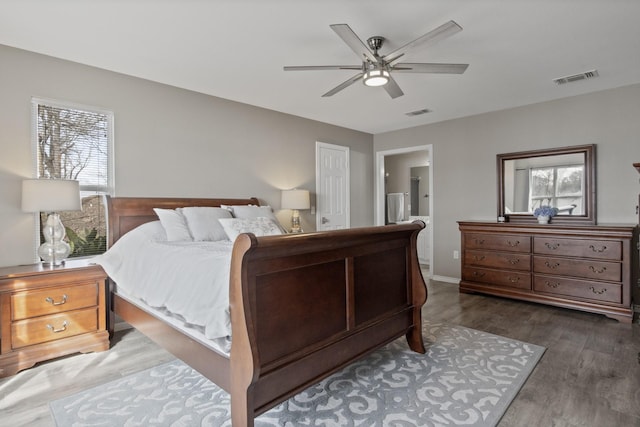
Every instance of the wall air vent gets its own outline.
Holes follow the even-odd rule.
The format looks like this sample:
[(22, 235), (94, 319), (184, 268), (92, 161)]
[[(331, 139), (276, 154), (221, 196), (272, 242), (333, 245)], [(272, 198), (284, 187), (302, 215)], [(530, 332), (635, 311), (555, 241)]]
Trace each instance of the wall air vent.
[(425, 108), (425, 109), (418, 110), (406, 113), (405, 114), (410, 117), (412, 117), (421, 115), (432, 112), (431, 111), (431, 110)]
[(559, 85), (574, 82), (591, 78), (596, 77), (599, 75), (597, 70), (592, 70), (586, 72), (559, 78), (552, 80)]

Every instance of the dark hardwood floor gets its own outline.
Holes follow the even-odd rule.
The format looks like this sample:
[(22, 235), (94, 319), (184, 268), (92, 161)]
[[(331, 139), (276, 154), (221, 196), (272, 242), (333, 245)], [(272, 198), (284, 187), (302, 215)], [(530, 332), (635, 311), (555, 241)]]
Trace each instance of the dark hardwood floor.
[[(423, 312), (424, 317), (432, 321), (452, 323), (547, 347), (547, 351), (500, 422), (499, 426), (609, 427), (640, 426), (640, 324), (621, 324), (604, 316), (493, 297), (458, 293), (457, 285), (433, 281), (428, 285), (429, 296)], [(47, 402), (108, 381), (170, 360), (172, 356), (135, 331), (130, 329), (118, 332), (111, 349), (106, 352), (71, 356), (39, 364), (12, 377), (0, 379), (0, 426), (53, 426)]]

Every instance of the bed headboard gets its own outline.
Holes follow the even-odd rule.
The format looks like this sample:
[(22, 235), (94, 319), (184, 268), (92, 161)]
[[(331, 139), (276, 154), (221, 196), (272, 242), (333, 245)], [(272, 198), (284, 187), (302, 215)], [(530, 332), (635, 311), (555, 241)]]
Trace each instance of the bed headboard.
[(108, 246), (111, 247), (122, 235), (140, 225), (151, 221), (158, 220), (153, 208), (173, 209), (181, 207), (195, 206), (216, 207), (223, 205), (259, 205), (258, 199), (253, 197), (244, 199), (226, 198), (166, 198), (116, 197), (106, 196), (108, 224)]

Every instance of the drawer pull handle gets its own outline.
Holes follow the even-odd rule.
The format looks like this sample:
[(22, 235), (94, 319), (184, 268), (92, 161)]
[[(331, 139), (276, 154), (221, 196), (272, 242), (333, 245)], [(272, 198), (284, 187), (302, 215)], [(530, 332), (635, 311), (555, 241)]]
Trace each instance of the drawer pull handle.
[(521, 277), (509, 277), (509, 281), (512, 283), (518, 283), (520, 278)]
[(559, 243), (548, 243), (548, 242), (544, 244), (548, 249), (552, 250), (556, 250), (560, 245)]
[(514, 241), (516, 242), (508, 241), (507, 240), (507, 244), (511, 247), (517, 247), (520, 243), (520, 241)]
[(595, 294), (601, 295), (605, 293), (606, 293), (607, 289), (605, 288), (598, 290), (596, 290), (593, 286), (589, 289)]
[(476, 238), (474, 239), (475, 243), (479, 245), (484, 244), (484, 239), (480, 239)]
[(556, 288), (560, 285), (559, 284), (558, 282), (552, 282), (546, 281), (545, 283), (547, 287)]
[(600, 274), (605, 272), (606, 271), (606, 267), (602, 267), (599, 269), (597, 269), (593, 266), (589, 266), (589, 269), (593, 272), (597, 274)]
[(46, 327), (52, 331), (54, 333), (58, 333), (62, 332), (66, 330), (68, 325), (67, 321), (65, 320), (61, 328), (57, 329), (53, 326), (51, 324), (47, 324)]
[(514, 259), (509, 259), (509, 263), (512, 265), (515, 265), (519, 263), (520, 261), (520, 259), (516, 258)]
[(599, 248), (597, 248), (593, 245), (589, 245), (590, 249), (595, 252), (601, 253), (605, 251), (606, 251), (607, 247), (605, 246), (604, 245)]
[(548, 261), (546, 261), (545, 264), (548, 268), (555, 269), (559, 267), (561, 265), (558, 263), (554, 263), (552, 264)]
[(473, 276), (478, 277), (482, 277), (486, 274), (483, 272), (474, 271), (472, 274)]
[(56, 306), (64, 304), (67, 302), (67, 298), (68, 298), (66, 294), (63, 294), (62, 298), (59, 302), (55, 302), (53, 298), (51, 297), (44, 298), (46, 299), (44, 300), (54, 306)]
[(485, 259), (486, 258), (483, 254), (483, 256), (474, 255), (474, 257), (473, 257), (475, 261), (481, 261)]

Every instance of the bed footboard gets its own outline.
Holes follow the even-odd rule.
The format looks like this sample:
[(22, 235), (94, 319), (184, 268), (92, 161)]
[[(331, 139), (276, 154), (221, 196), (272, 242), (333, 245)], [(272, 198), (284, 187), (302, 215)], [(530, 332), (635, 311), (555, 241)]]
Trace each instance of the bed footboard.
[(237, 237), (232, 255), (230, 299), (233, 337), (231, 353), (231, 385), (232, 419), (234, 427), (252, 426), (254, 417), (350, 363), (405, 334), (409, 347), (416, 352), (425, 352), (421, 331), (421, 308), (427, 297), (426, 287), (419, 267), (416, 251), (416, 237), (425, 224), (418, 220), (410, 224), (395, 225), (316, 233), (255, 238), (251, 233)]

